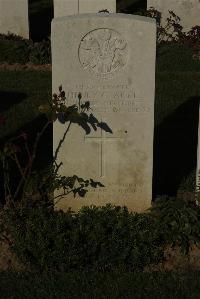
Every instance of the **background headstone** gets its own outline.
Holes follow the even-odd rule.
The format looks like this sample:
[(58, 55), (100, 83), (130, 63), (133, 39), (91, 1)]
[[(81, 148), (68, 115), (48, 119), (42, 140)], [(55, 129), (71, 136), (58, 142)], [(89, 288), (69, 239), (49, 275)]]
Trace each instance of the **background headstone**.
[(28, 9), (28, 0), (0, 0), (0, 33), (5, 34), (9, 33), (8, 32), (21, 36), (25, 38), (29, 38), (29, 30)]
[[(114, 134), (98, 130), (87, 135), (81, 127), (75, 124), (71, 126), (69, 133), (59, 153), (58, 162), (62, 161), (63, 165), (60, 170), (60, 174), (67, 176), (77, 175), (86, 179), (91, 178), (104, 184), (106, 188), (99, 188), (89, 191), (84, 198), (69, 196), (59, 202), (58, 208), (65, 209), (69, 206), (76, 210), (85, 205), (103, 205), (110, 203), (117, 205), (125, 205), (131, 210), (142, 211), (150, 207), (152, 196), (153, 139), (154, 121), (154, 101), (156, 42), (156, 27), (155, 20), (149, 18), (119, 14), (90, 14), (53, 19), (52, 24), (52, 76), (53, 92), (57, 92), (58, 86), (62, 85), (66, 93), (68, 105), (78, 103), (78, 93), (81, 92), (83, 101), (90, 101), (92, 112), (99, 120), (106, 123), (112, 130)], [(66, 129), (66, 126), (57, 121), (53, 126), (54, 152)]]
[(54, 18), (63, 16), (74, 15), (82, 13), (97, 13), (102, 10), (107, 10), (111, 13), (117, 12), (116, 11), (116, 0), (54, 0)]
[(200, 25), (200, 1), (198, 0), (147, 0), (147, 9), (151, 8), (149, 7), (154, 7), (154, 8), (162, 13), (162, 17), (161, 24), (164, 25), (166, 24), (166, 20), (169, 16), (169, 11), (173, 11), (177, 16), (181, 18), (180, 23), (183, 27), (183, 30), (186, 31), (190, 30), (193, 26), (198, 25)]

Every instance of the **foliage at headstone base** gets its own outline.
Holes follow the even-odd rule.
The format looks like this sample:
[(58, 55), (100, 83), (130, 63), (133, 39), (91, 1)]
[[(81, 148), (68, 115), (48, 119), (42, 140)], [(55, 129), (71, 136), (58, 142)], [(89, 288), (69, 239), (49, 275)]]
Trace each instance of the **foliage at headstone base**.
[[(5, 193), (6, 205), (3, 211), (0, 232), (1, 239), (8, 239), (12, 250), (21, 262), (30, 269), (40, 271), (51, 271), (90, 270), (107, 271), (115, 269), (122, 269), (126, 271), (135, 271), (142, 270), (147, 266), (161, 262), (164, 257), (164, 246), (179, 246), (184, 254), (188, 254), (190, 246), (194, 244), (200, 245), (200, 207), (193, 203), (173, 198), (164, 198), (157, 201), (149, 214), (138, 214), (128, 213), (126, 209), (110, 206), (99, 208), (84, 208), (77, 214), (70, 212), (54, 211), (54, 204), (49, 195), (56, 187), (62, 187), (66, 193), (70, 192), (83, 197), (88, 188), (101, 187), (101, 184), (92, 180), (83, 179), (76, 176), (70, 177), (60, 177), (56, 175), (56, 171), (49, 170), (45, 173), (33, 173), (32, 168), (36, 153), (38, 142), (49, 122), (59, 120), (61, 124), (66, 125), (66, 133), (71, 124), (79, 125), (88, 135), (92, 129), (96, 130), (100, 128), (112, 133), (111, 129), (104, 123), (98, 121), (90, 112), (89, 102), (82, 103), (80, 94), (78, 98), (78, 103), (67, 107), (65, 93), (60, 85), (58, 95), (54, 93), (52, 104), (40, 107), (40, 111), (46, 114), (48, 120), (41, 132), (38, 133), (33, 150), (29, 149), (27, 142), (28, 136), (24, 133), (14, 139), (8, 141), (1, 153), (1, 159), (5, 173)], [(22, 178), (12, 197), (8, 173), (13, 174), (8, 171), (9, 164), (15, 161)], [(18, 155), (23, 146), (28, 156), (27, 164), (21, 164)], [(81, 184), (75, 188), (75, 182)], [(59, 169), (57, 163), (54, 168)]]
[(200, 205), (194, 201), (184, 199), (180, 198), (163, 196), (157, 199), (154, 205), (151, 209), (151, 217), (153, 217), (156, 222), (156, 227), (158, 235), (160, 235), (160, 238), (164, 244), (169, 245), (172, 247), (176, 246), (180, 248), (182, 253), (187, 255), (191, 246), (194, 245), (200, 246)]
[(102, 207), (84, 207), (77, 213), (70, 211), (66, 212), (54, 210), (53, 201), (45, 202), (41, 200), (15, 204), (9, 202), (3, 211), (0, 232), (1, 236), (5, 235), (10, 237), (10, 248), (22, 264), (32, 271), (49, 272), (47, 271), (68, 272), (73, 270), (84, 271), (111, 271), (115, 270), (126, 271), (142, 271), (147, 266), (164, 261), (164, 251), (167, 246), (179, 247), (184, 255), (188, 255), (190, 247), (194, 245), (200, 246), (200, 207), (194, 202), (190, 202), (182, 199), (162, 197), (156, 201), (150, 212), (143, 214), (131, 213), (125, 208), (109, 205)]
[(0, 63), (17, 63), (24, 64), (28, 63), (39, 64), (50, 64), (51, 62), (51, 49), (50, 40), (48, 39), (44, 40), (40, 42), (35, 42), (35, 43), (31, 40), (25, 39), (17, 35), (11, 34), (6, 35), (4, 34), (0, 34)]
[(82, 270), (109, 271), (119, 269), (126, 271), (134, 271), (143, 270), (145, 266), (154, 263), (156, 264), (163, 260), (163, 251), (156, 233), (154, 220), (146, 214), (139, 214), (129, 213), (125, 208), (115, 207), (108, 205), (105, 207), (89, 207), (81, 209), (77, 214), (70, 212), (54, 211), (52, 207), (42, 204), (32, 207), (30, 203), (27, 206), (11, 208), (9, 205), (4, 211), (4, 226), (10, 234), (12, 242), (11, 249), (22, 263), (30, 270), (43, 272), (50, 271), (57, 271), (59, 272), (75, 270)]
[[(100, 182), (96, 182), (91, 179), (83, 179), (75, 175), (71, 177), (62, 177), (58, 175), (58, 170), (62, 163), (58, 163), (57, 156), (60, 148), (71, 125), (76, 124), (88, 134), (93, 130), (101, 129), (112, 134), (112, 131), (106, 123), (98, 121), (92, 113), (89, 102), (82, 102), (81, 93), (78, 97), (78, 102), (68, 107), (65, 93), (60, 85), (58, 94), (53, 94), (53, 98), (49, 105), (39, 106), (40, 112), (46, 114), (47, 122), (37, 136), (32, 148), (29, 148), (28, 137), (25, 132), (7, 141), (0, 152), (0, 156), (4, 174), (4, 186), (6, 206), (3, 210), (0, 234), (6, 238), (10, 236), (11, 249), (23, 264), (28, 268), (41, 271), (68, 271), (74, 269), (94, 269), (103, 271), (118, 268), (126, 269), (130, 271), (141, 270), (147, 265), (161, 261), (163, 257), (163, 253), (159, 239), (155, 233), (153, 220), (147, 215), (130, 214), (125, 209), (108, 206), (103, 208), (84, 208), (77, 214), (70, 212), (64, 213), (60, 211), (54, 211), (55, 198), (51, 200), (50, 193), (58, 188), (62, 190), (60, 196), (66, 195), (73, 192), (75, 198), (78, 195), (84, 198), (85, 193), (91, 188), (104, 187)], [(60, 125), (66, 126), (66, 131), (58, 146), (49, 170), (40, 173), (33, 170), (33, 164), (37, 155), (37, 150), (39, 141), (49, 124), (56, 120), (60, 121)], [(11, 187), (12, 166), (14, 162), (20, 178), (15, 190)], [(20, 154), (25, 158), (21, 161)]]

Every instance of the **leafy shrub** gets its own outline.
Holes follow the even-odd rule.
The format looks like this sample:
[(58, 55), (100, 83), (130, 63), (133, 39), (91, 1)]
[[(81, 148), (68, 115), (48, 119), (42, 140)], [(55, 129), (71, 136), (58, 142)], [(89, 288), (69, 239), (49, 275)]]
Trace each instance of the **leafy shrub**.
[(151, 220), (148, 214), (143, 214), (131, 213), (125, 208), (108, 206), (100, 208), (96, 207), (91, 208), (86, 207), (81, 210), (78, 215), (80, 236), (84, 243), (79, 242), (79, 250), (84, 253), (84, 247), (86, 243), (90, 253), (86, 258), (85, 264), (93, 264), (98, 268), (106, 268), (121, 267), (132, 271), (137, 270), (142, 270), (147, 265), (159, 262), (162, 258), (162, 251), (160, 247), (160, 242), (155, 233), (155, 222)]
[(32, 43), (31, 48), (31, 49), (29, 57), (29, 61), (34, 64), (50, 64), (51, 62), (51, 45), (50, 40), (42, 40), (44, 41)]
[(154, 8), (152, 7), (146, 12), (146, 16), (151, 17), (155, 19), (157, 24), (157, 43), (159, 44), (169, 42), (175, 42), (181, 45), (183, 45), (191, 49), (193, 53), (192, 57), (195, 59), (199, 59), (200, 55), (200, 46), (199, 42), (200, 36), (200, 26), (198, 25), (194, 26), (187, 32), (183, 32), (183, 27), (180, 23), (181, 20), (179, 16), (176, 15), (173, 11), (169, 11), (169, 15), (167, 19), (167, 21), (165, 25), (161, 25), (161, 20), (162, 14)]
[(8, 32), (8, 34), (0, 34), (0, 40), (12, 40), (14, 41), (25, 40), (24, 38), (18, 35)]
[(188, 201), (182, 199), (174, 198), (161, 197), (156, 201), (155, 206), (152, 207), (151, 212), (151, 216), (155, 219), (157, 232), (164, 244), (169, 245), (173, 247), (177, 246), (181, 248), (182, 253), (187, 254), (189, 253), (190, 246), (194, 244), (197, 245), (200, 243), (200, 206), (194, 202)]
[(32, 40), (25, 39), (17, 35), (11, 34), (6, 35), (2, 34), (0, 34), (0, 62), (15, 63), (25, 64), (29, 62), (33, 63), (34, 64), (46, 64), (51, 62), (51, 51), (50, 40), (44, 40), (40, 42), (32, 42)]
[(200, 59), (200, 42), (199, 44), (200, 36), (200, 26), (195, 26), (191, 28), (185, 36), (183, 43), (192, 48), (194, 52), (193, 57), (199, 59)]
[(124, 208), (114, 207), (109, 205), (101, 208), (97, 207), (83, 208), (79, 213), (75, 214), (69, 211), (65, 213), (61, 211), (55, 211), (50, 207), (40, 206), (12, 209), (6, 209), (4, 215), (4, 224), (8, 227), (12, 237), (13, 243), (11, 248), (20, 260), (22, 262), (31, 269), (43, 271), (49, 271), (92, 270), (97, 270), (104, 271), (118, 268), (131, 271), (141, 270), (147, 265), (161, 261), (163, 257), (163, 253), (160, 247), (160, 243), (155, 233), (154, 222), (148, 215), (130, 213)]
[(28, 41), (22, 40), (8, 40), (4, 39), (6, 40), (0, 40), (0, 62), (15, 63), (19, 63), (24, 64), (28, 62), (29, 60), (29, 55), (30, 51), (29, 48)]
[(169, 15), (167, 19), (166, 23), (163, 27), (161, 24), (161, 20), (162, 16), (161, 12), (157, 11), (155, 8), (151, 7), (150, 8), (146, 13), (146, 16), (150, 17), (155, 19), (157, 24), (157, 42), (159, 43), (167, 41), (177, 41), (181, 39), (184, 35), (183, 31), (182, 33), (183, 28), (180, 24), (180, 19), (173, 11), (169, 11)]
[[(44, 40), (40, 42), (34, 42), (30, 40), (25, 39), (17, 35), (11, 33), (7, 34), (0, 34), (0, 62), (14, 63), (18, 63), (25, 64), (29, 62), (36, 64), (51, 64), (51, 46), (50, 39)], [(199, 59), (199, 54), (200, 48), (199, 44), (200, 30), (200, 26), (195, 26), (188, 31), (187, 33), (183, 32), (183, 28), (180, 24), (180, 18), (171, 11), (169, 11), (169, 17), (167, 18), (167, 22), (165, 26), (160, 26), (161, 13), (153, 8), (151, 8), (143, 14), (149, 17), (155, 18), (157, 23), (157, 41), (158, 45), (170, 43), (174, 48), (174, 43), (177, 43), (183, 46), (186, 50), (191, 49), (192, 51), (192, 57), (195, 59)]]
[[(22, 262), (32, 269), (66, 271), (73, 269), (98, 269), (103, 270), (121, 267), (132, 271), (142, 269), (148, 264), (159, 261), (162, 257), (159, 240), (153, 230), (154, 222), (146, 215), (128, 213), (126, 209), (116, 208), (109, 206), (102, 208), (84, 208), (78, 214), (58, 212), (53, 211), (54, 205), (49, 193), (62, 187), (63, 191), (59, 196), (65, 196), (69, 193), (83, 197), (89, 188), (105, 187), (100, 183), (91, 179), (85, 180), (76, 176), (68, 177), (60, 177), (57, 172), (60, 164), (56, 162), (59, 149), (64, 139), (60, 141), (49, 170), (45, 175), (33, 172), (33, 165), (39, 140), (49, 124), (58, 119), (63, 125), (67, 123), (65, 137), (71, 125), (76, 123), (88, 134), (93, 130), (101, 129), (111, 133), (113, 132), (106, 123), (98, 121), (90, 111), (90, 103), (81, 101), (82, 95), (78, 94), (79, 104), (67, 106), (65, 94), (60, 85), (58, 94), (53, 94), (52, 102), (39, 108), (42, 113), (46, 113), (47, 121), (41, 131), (38, 133), (32, 149), (30, 149), (25, 132), (7, 141), (0, 152), (0, 157), (3, 165), (5, 200), (7, 207), (4, 211), (4, 219), (1, 230), (10, 235), (13, 242), (11, 248)], [(14, 190), (10, 186), (11, 172), (9, 166), (11, 162), (15, 162), (21, 175), (19, 182)], [(23, 147), (27, 157), (27, 163), (21, 163), (19, 154)]]

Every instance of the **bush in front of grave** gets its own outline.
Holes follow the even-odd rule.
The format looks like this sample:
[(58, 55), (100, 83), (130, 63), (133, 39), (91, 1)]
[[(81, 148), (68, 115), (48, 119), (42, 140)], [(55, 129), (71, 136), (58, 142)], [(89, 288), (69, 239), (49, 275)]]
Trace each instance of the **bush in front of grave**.
[(163, 197), (158, 198), (151, 209), (151, 217), (153, 217), (156, 223), (156, 227), (157, 233), (164, 244), (168, 245), (173, 248), (176, 247), (180, 248), (181, 252), (186, 255), (188, 255), (189, 251), (192, 246), (198, 246), (200, 243), (200, 206), (193, 200), (173, 197), (161, 196)]
[[(99, 182), (95, 182), (91, 179), (85, 180), (76, 176), (70, 177), (61, 177), (56, 175), (59, 165), (55, 164), (56, 171), (51, 173), (52, 167), (45, 173), (34, 173), (33, 167), (37, 146), (40, 138), (50, 123), (58, 118), (63, 124), (67, 123), (66, 134), (72, 123), (76, 123), (89, 133), (92, 128), (96, 130), (100, 128), (106, 131), (111, 130), (106, 123), (98, 121), (90, 111), (89, 102), (81, 103), (81, 94), (79, 94), (79, 105), (65, 106), (65, 93), (60, 85), (58, 94), (53, 95), (52, 103), (38, 107), (41, 112), (47, 115), (47, 122), (37, 136), (32, 150), (27, 142), (27, 134), (23, 133), (7, 142), (2, 149), (0, 157), (3, 165), (4, 172), (5, 206), (2, 215), (1, 235), (10, 236), (11, 249), (28, 268), (43, 271), (53, 270), (66, 271), (77, 269), (111, 270), (117, 268), (129, 270), (142, 270), (147, 265), (162, 260), (163, 252), (153, 226), (154, 222), (148, 215), (130, 214), (126, 209), (116, 208), (109, 206), (102, 208), (84, 208), (78, 214), (58, 212), (54, 211), (54, 205), (49, 193), (62, 186), (65, 194), (72, 192), (83, 197), (89, 187), (95, 188), (104, 186)], [(10, 177), (9, 164), (14, 161), (18, 167), (21, 177), (17, 187), (13, 189), (10, 185)], [(21, 162), (18, 156), (23, 147), (26, 152), (27, 156), (27, 163)], [(53, 159), (56, 163), (57, 149)], [(63, 140), (58, 147), (58, 151), (62, 144)]]
[(165, 260), (164, 255), (165, 248), (173, 247), (180, 248), (183, 254), (189, 256), (189, 250), (194, 245), (200, 245), (200, 229), (199, 225), (200, 217), (200, 207), (194, 202), (189, 202), (181, 199), (164, 197), (161, 199), (157, 200), (150, 213), (140, 214), (130, 212), (125, 208), (108, 205), (104, 207), (84, 207), (78, 213), (58, 211), (55, 211), (52, 205), (44, 201), (28, 202), (24, 205), (19, 204), (12, 207), (10, 206), (4, 209), (2, 216), (2, 223), (1, 232), (6, 231), (10, 238), (11, 250), (26, 268), (33, 271), (47, 272), (49, 271), (66, 272), (74, 270), (82, 271), (110, 271), (114, 270), (127, 271), (140, 271), (144, 270), (146, 266), (155, 265)]
[(6, 35), (2, 34), (0, 36), (0, 63), (5, 63), (5, 62), (10, 64), (13, 63), (17, 63), (24, 64), (28, 62), (29, 60), (29, 51), (30, 53), (29, 45), (29, 41), (15, 35), (11, 34)]
[(35, 206), (29, 205), (12, 209), (6, 209), (4, 215), (4, 225), (6, 225), (12, 237), (12, 242), (11, 249), (22, 263), (29, 269), (43, 272), (50, 271), (92, 270), (99, 271), (109, 271), (117, 269), (127, 271), (132, 271), (143, 270), (145, 266), (155, 263), (156, 264), (163, 260), (163, 251), (155, 229), (155, 221), (147, 214), (143, 214), (129, 213), (126, 208), (115, 207), (108, 205), (105, 207), (87, 207), (83, 208), (76, 214), (69, 211), (65, 213), (61, 211), (55, 211), (51, 208), (40, 204)]

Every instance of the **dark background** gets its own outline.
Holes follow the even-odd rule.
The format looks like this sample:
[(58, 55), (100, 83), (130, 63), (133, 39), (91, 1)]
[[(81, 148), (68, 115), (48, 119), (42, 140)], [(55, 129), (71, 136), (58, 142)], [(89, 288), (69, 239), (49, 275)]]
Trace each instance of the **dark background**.
[[(50, 36), (51, 25), (51, 21), (53, 17), (53, 0), (29, 0), (29, 18), (30, 34), (30, 38), (34, 40), (35, 41), (40, 41)], [(147, 0), (117, 0), (117, 12), (126, 13), (132, 14), (132, 13), (136, 14), (141, 13), (146, 10), (147, 4)]]

